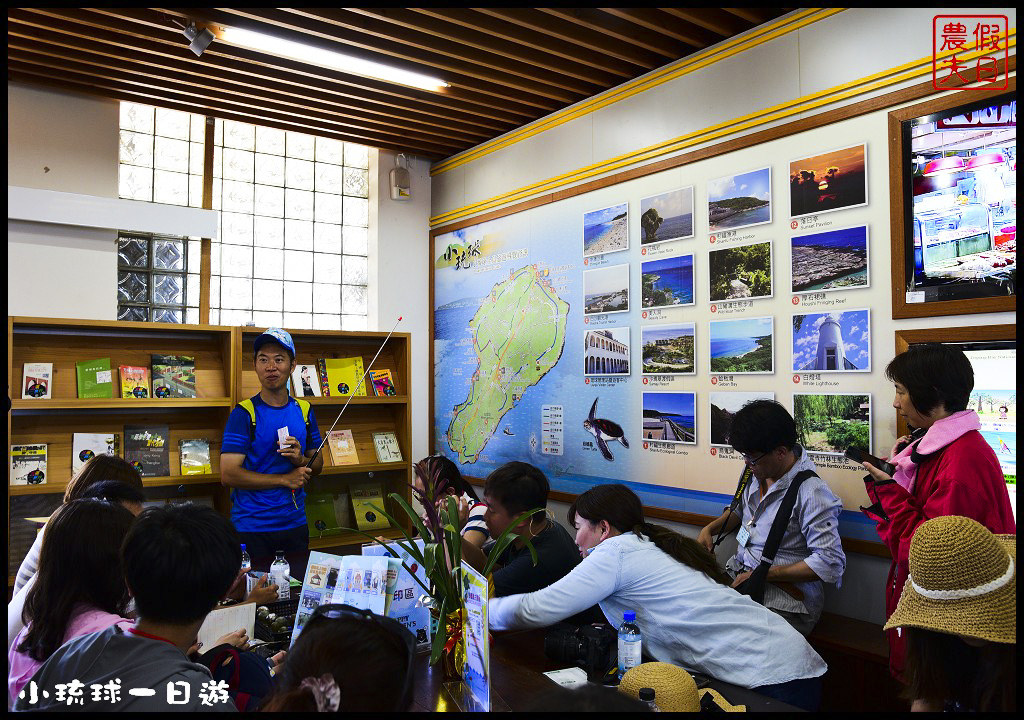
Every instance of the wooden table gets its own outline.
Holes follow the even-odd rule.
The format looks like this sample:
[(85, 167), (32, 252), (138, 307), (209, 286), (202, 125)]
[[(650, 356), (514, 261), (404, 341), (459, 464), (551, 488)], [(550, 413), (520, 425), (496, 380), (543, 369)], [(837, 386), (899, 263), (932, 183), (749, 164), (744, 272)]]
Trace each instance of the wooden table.
[[(494, 633), (490, 657), (492, 709), (496, 711), (522, 711), (536, 708), (535, 701), (538, 694), (552, 689), (557, 685), (541, 673), (564, 668), (566, 664), (547, 659), (543, 651), (544, 629), (515, 632)], [(412, 710), (424, 712), (457, 711), (458, 707), (443, 689), (443, 673), (439, 664), (433, 668), (429, 666), (429, 654), (419, 654), (414, 661), (414, 696)], [(700, 686), (712, 687), (732, 704), (745, 704), (749, 712), (803, 712), (799, 709), (750, 690), (714, 680)]]

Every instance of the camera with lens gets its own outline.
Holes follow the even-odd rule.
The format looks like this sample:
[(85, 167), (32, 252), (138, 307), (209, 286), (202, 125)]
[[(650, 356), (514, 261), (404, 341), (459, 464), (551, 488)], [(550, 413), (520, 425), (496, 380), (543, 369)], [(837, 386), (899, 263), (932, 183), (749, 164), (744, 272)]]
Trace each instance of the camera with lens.
[(544, 639), (544, 652), (547, 657), (558, 662), (570, 663), (583, 669), (591, 682), (602, 682), (617, 664), (617, 631), (608, 624), (598, 623), (577, 626), (565, 623), (561, 623), (550, 629)]

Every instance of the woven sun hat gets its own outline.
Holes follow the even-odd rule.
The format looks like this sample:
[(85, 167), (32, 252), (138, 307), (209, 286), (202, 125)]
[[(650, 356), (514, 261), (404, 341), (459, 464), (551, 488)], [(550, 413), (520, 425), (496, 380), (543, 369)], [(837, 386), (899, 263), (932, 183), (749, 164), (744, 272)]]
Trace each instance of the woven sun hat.
[(927, 521), (917, 529), (911, 543), (909, 555), (909, 576), (896, 610), (885, 625), (886, 630), (897, 627), (912, 627), (1001, 643), (1016, 644), (1016, 608), (1015, 535), (995, 535), (973, 519), (957, 516), (944, 516)]
[(710, 693), (716, 703), (722, 710), (732, 712), (745, 711), (745, 706), (733, 706), (714, 690), (706, 689), (698, 690), (695, 681), (685, 669), (668, 663), (656, 662), (648, 662), (633, 667), (624, 674), (618, 687), (619, 691), (639, 700), (640, 689), (649, 688), (655, 691), (654, 701), (661, 712), (699, 712), (701, 708), (701, 699), (704, 694)]

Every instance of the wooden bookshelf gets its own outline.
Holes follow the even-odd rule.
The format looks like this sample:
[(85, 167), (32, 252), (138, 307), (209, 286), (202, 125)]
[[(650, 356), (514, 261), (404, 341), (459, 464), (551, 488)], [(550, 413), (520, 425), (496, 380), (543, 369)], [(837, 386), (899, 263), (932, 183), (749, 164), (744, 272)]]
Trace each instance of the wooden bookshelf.
[[(8, 317), (9, 444), (47, 443), (47, 479), (43, 485), (11, 486), (8, 461), (8, 516), (9, 578), (14, 576), (35, 532), (22, 518), (48, 515), (60, 504), (70, 476), (73, 432), (120, 432), (122, 453), (124, 425), (141, 424), (167, 425), (170, 432), (170, 472), (180, 469), (179, 440), (206, 437), (211, 445), (212, 474), (143, 478), (148, 498), (211, 497), (217, 510), (230, 516), (230, 491), (220, 483), (219, 453), (223, 429), (234, 405), (260, 391), (253, 365), (252, 342), (263, 328)], [(399, 396), (374, 397), (372, 387), (366, 387), (367, 395), (353, 397), (336, 429), (352, 430), (360, 464), (335, 466), (326, 446), (324, 471), (310, 483), (307, 492), (347, 493), (349, 483), (379, 482), (385, 497), (394, 491), (409, 500), (411, 437), (409, 387), (409, 334), (392, 334), (372, 369), (390, 369)], [(195, 356), (197, 398), (138, 398), (78, 399), (76, 362), (109, 356), (113, 373), (114, 393), (119, 394), (118, 365), (150, 366), (153, 354)], [(319, 358), (361, 356), (366, 367), (388, 334), (372, 332), (341, 332), (290, 330), (296, 342), (299, 363), (313, 364)], [(36, 362), (52, 363), (51, 399), (21, 399), (23, 365)], [(323, 436), (349, 397), (309, 397), (318, 427)], [(371, 433), (385, 430), (395, 432), (403, 457), (403, 462), (378, 463)], [(310, 540), (311, 550), (361, 544), (365, 539), (353, 532)], [(380, 533), (387, 537), (401, 537), (398, 529)]]

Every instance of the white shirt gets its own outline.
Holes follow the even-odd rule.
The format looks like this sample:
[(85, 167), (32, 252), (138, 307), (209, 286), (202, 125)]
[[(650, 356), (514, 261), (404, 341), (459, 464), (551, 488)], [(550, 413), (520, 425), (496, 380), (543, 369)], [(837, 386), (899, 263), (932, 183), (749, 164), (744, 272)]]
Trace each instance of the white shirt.
[(818, 677), (825, 673), (828, 667), (800, 634), (778, 615), (743, 595), (676, 561), (649, 541), (631, 532), (605, 539), (572, 572), (548, 587), (532, 593), (491, 599), (488, 606), (489, 626), (494, 630), (549, 626), (598, 603), (612, 626), (621, 625), (624, 611), (634, 611), (647, 653), (660, 661), (675, 664), (745, 688), (784, 683), (795, 679)]

